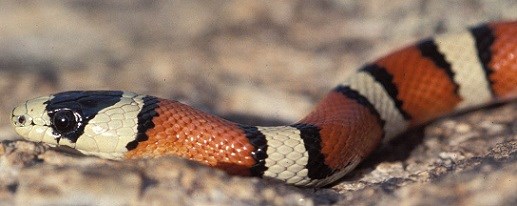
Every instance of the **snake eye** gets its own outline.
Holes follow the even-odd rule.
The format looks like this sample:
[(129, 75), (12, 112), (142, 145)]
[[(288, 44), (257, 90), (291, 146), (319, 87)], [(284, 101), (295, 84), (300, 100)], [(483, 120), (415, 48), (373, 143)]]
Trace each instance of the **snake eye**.
[(69, 110), (59, 110), (54, 113), (54, 114), (52, 118), (52, 124), (55, 130), (61, 134), (66, 134), (74, 131), (78, 128), (80, 119), (78, 115), (76, 115), (73, 111)]

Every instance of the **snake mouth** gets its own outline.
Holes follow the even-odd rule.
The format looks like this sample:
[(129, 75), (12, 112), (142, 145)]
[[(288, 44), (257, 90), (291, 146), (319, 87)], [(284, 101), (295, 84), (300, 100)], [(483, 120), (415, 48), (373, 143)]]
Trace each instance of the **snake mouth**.
[(11, 124), (14, 128), (15, 132), (19, 134), (22, 138), (30, 141), (39, 142), (52, 142), (54, 143), (59, 142), (59, 138), (51, 133), (52, 129), (51, 122), (46, 110), (46, 106), (45, 102), (52, 97), (49, 96), (29, 100), (18, 106), (14, 108), (11, 112)]
[[(45, 128), (51, 128), (51, 125), (43, 124), (45, 125), (40, 125), (36, 124), (34, 120), (30, 115), (26, 114), (20, 114), (18, 115), (13, 113), (11, 119), (11, 124), (13, 125), (16, 132), (26, 139), (29, 137), (24, 134), (37, 133), (41, 133), (43, 132), (42, 127)], [(55, 135), (54, 133), (53, 138), (57, 144), (58, 146), (61, 139), (61, 135)], [(37, 141), (41, 142), (44, 142), (43, 138), (42, 139)], [(29, 139), (32, 140), (34, 139)]]
[[(11, 122), (13, 126), (14, 124), (15, 130), (15, 131), (21, 135), (22, 137), (26, 138), (25, 133), (30, 133), (37, 128), (34, 127), (38, 125), (33, 121), (33, 119), (31, 116), (27, 114), (23, 114), (19, 115), (12, 114), (12, 120)], [(59, 146), (62, 135), (56, 134), (53, 131), (53, 138), (56, 142), (56, 146)], [(51, 125), (40, 125), (46, 127), (51, 128)], [(42, 139), (38, 141), (40, 142), (44, 142), (44, 140)]]

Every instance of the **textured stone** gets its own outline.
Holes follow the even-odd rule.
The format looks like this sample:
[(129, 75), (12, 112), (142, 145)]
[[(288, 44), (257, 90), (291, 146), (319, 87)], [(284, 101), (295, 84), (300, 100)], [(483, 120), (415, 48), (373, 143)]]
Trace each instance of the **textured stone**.
[(290, 205), (312, 205), (316, 203), (331, 203), (336, 201), (337, 195), (333, 193), (332, 198), (318, 200), (306, 191), (277, 182), (261, 180), (254, 178), (231, 177), (220, 171), (191, 162), (175, 158), (166, 158), (130, 161), (113, 161), (73, 154), (69, 154), (64, 151), (55, 151), (36, 143), (21, 141), (2, 142), (1, 147), (5, 151), (0, 158), (1, 168), (0, 194), (1, 200), (19, 205), (144, 205), (152, 204), (165, 205), (184, 205), (188, 204), (201, 205), (211, 204), (224, 205), (234, 204), (239, 205), (245, 204), (259, 205), (263, 204)]

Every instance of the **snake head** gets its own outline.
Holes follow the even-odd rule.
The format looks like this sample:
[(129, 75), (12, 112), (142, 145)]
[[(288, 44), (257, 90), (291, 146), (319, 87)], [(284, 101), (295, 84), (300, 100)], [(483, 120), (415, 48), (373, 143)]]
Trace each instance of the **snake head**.
[(137, 127), (138, 122), (137, 117), (143, 103), (142, 96), (132, 93), (116, 91), (70, 91), (37, 98), (29, 100), (17, 107), (13, 109), (11, 117), (12, 124), (16, 132), (25, 139), (34, 142), (43, 142), (53, 146), (69, 146), (87, 154), (92, 154), (108, 158), (117, 159), (121, 157), (123, 153), (127, 151), (126, 145), (130, 142), (134, 140), (138, 132)]

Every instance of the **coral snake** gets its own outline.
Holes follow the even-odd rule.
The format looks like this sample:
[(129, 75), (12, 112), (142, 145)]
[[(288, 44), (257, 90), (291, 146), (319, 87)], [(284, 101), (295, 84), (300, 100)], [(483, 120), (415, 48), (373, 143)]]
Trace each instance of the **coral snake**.
[(486, 103), (495, 100), (514, 99), (517, 95), (517, 21), (488, 23), (473, 27), (463, 33), (441, 35), (421, 41), (387, 55), (361, 68), (328, 93), (305, 118), (291, 125), (285, 126), (264, 127), (239, 124), (205, 113), (176, 101), (121, 91), (70, 91), (29, 100), (13, 110), (11, 121), (17, 133), (27, 140), (55, 145), (66, 145), (87, 154), (113, 159), (150, 158), (169, 155), (182, 157), (224, 170), (231, 174), (275, 178), (294, 185), (315, 186), (324, 186), (337, 180), (351, 170), (383, 142), (389, 140), (407, 129), (456, 110)]

